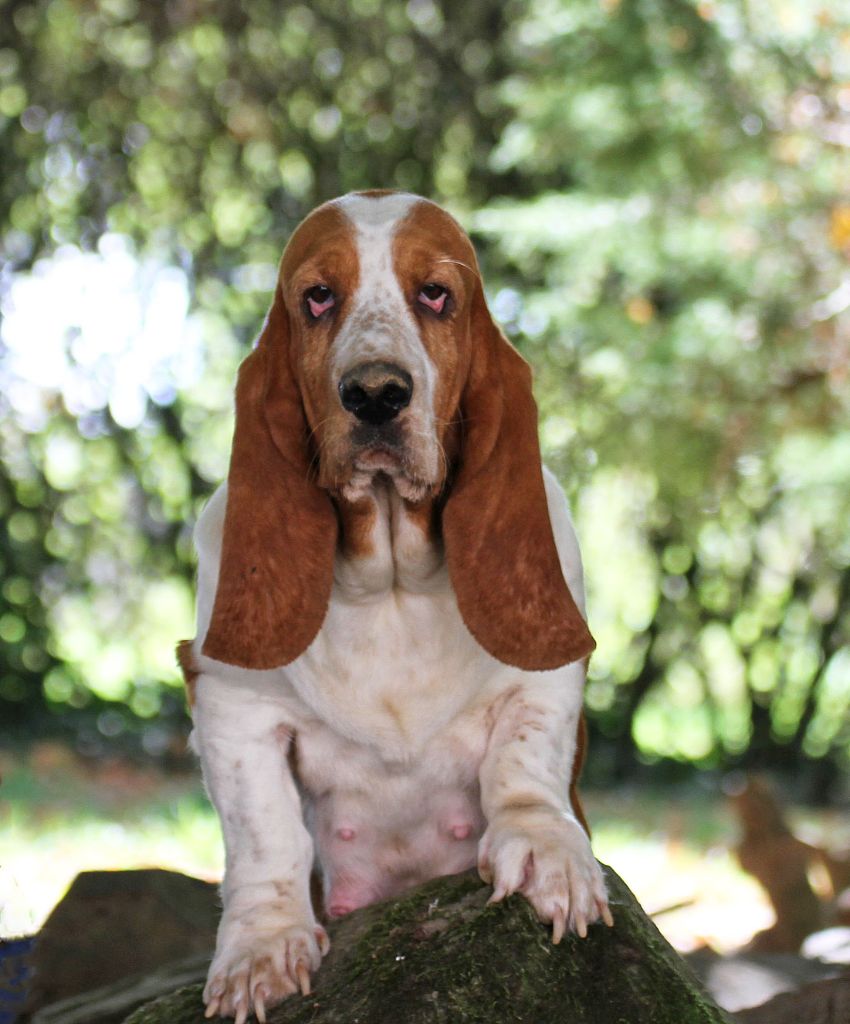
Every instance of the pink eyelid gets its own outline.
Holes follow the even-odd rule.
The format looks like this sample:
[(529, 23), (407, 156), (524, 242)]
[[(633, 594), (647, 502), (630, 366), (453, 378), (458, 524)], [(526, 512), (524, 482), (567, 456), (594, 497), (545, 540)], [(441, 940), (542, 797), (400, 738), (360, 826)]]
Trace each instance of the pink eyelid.
[(307, 301), (309, 310), (313, 317), (317, 317), (334, 305), (335, 299), (333, 295), (331, 295), (321, 303), (312, 298), (308, 297)]
[(436, 313), (442, 312), (444, 306), (447, 298), (447, 293), (444, 292), (434, 299), (429, 298), (423, 291), (419, 291), (418, 300), (424, 305)]

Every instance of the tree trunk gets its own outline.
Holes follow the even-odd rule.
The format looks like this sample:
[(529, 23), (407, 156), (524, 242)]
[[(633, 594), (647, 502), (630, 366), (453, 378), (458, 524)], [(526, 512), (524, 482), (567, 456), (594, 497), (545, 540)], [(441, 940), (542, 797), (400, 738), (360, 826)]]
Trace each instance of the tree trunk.
[[(436, 1024), (440, 1022), (557, 1024), (729, 1024), (730, 1018), (702, 991), (695, 977), (650, 921), (620, 878), (606, 869), (615, 927), (592, 926), (586, 940), (569, 936), (557, 947), (524, 899), (517, 895), (495, 905), (486, 904), (490, 892), (473, 873), (437, 879), (396, 899), (357, 912), (331, 925), (332, 950), (315, 979), (312, 997), (293, 996), (269, 1013), (270, 1024)], [(126, 1024), (205, 1024), (200, 985), (191, 985), (143, 1007), (127, 1018)]]

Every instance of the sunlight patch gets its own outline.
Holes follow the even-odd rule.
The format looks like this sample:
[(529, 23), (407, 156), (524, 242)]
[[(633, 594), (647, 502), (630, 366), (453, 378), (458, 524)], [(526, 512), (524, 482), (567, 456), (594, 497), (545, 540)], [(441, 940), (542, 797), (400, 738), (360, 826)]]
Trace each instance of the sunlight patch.
[(30, 433), (43, 430), (50, 416), (50, 402), (58, 393), (69, 412), (78, 417), (108, 408), (117, 425), (132, 430), (143, 421), (149, 400), (161, 405), (171, 404), (178, 390), (196, 381), (202, 369), (201, 339), (195, 323), (189, 315), (189, 284), (183, 271), (148, 258), (141, 260), (134, 255), (129, 239), (110, 233), (101, 238), (97, 252), (84, 252), (72, 245), (61, 246), (52, 256), (38, 261), (31, 272), (17, 275), (1, 302), (3, 353), (0, 359), (0, 382), (20, 425)]

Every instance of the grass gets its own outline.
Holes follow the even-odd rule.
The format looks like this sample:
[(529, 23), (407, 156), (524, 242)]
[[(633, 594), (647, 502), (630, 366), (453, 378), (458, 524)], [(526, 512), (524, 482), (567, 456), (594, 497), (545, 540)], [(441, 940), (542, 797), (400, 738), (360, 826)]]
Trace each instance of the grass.
[(81, 870), (161, 866), (214, 880), (220, 877), (223, 861), (219, 825), (195, 774), (167, 778), (154, 769), (138, 770), (116, 761), (85, 768), (69, 750), (49, 744), (35, 745), (26, 758), (1, 757), (2, 783), (0, 802), (0, 936), (33, 933)]
[[(219, 826), (195, 773), (167, 777), (153, 768), (138, 769), (116, 761), (86, 766), (64, 747), (44, 743), (32, 747), (25, 756), (0, 755), (3, 782), (0, 798), (0, 937), (35, 932), (80, 870), (160, 866), (215, 880), (220, 878), (223, 861)], [(590, 793), (584, 799), (593, 830), (595, 852), (624, 878), (670, 941), (683, 952), (706, 941), (719, 950), (735, 949), (772, 921), (772, 913), (758, 885), (739, 868), (731, 850), (736, 826), (720, 797), (692, 791)]]

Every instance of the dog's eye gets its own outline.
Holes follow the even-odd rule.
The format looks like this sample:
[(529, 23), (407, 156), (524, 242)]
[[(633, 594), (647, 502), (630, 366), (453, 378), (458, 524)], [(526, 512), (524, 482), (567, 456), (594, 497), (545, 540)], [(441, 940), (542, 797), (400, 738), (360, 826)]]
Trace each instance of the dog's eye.
[(445, 287), (437, 283), (433, 282), (427, 284), (422, 287), (417, 296), (419, 303), (435, 313), (440, 314), (443, 312), (447, 301), (449, 297), (449, 292)]
[(335, 297), (332, 291), (326, 285), (316, 285), (306, 291), (304, 296), (307, 309), (309, 314), (313, 319), (317, 319), (334, 305), (335, 301)]

